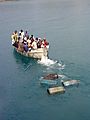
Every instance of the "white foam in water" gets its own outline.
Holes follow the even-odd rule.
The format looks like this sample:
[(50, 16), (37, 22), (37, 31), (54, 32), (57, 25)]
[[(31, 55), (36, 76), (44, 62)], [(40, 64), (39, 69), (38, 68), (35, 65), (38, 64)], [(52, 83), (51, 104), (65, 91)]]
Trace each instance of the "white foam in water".
[(37, 62), (46, 66), (49, 66), (54, 64), (58, 61), (53, 61), (53, 60), (46, 58), (48, 57), (43, 56), (41, 60), (40, 60)]
[(38, 61), (38, 63), (46, 66), (56, 65), (56, 64), (62, 69), (64, 69), (65, 65), (61, 65), (63, 64), (57, 62), (57, 61), (52, 60), (47, 57), (43, 56), (41, 60)]
[(56, 63), (57, 62), (50, 59), (49, 59), (42, 61), (43, 60), (39, 61), (37, 62), (43, 65), (48, 66), (52, 65)]
[(64, 69), (65, 67), (65, 63), (64, 65), (60, 64), (60, 69)]
[(64, 78), (67, 76), (60, 74), (58, 76), (63, 79)]

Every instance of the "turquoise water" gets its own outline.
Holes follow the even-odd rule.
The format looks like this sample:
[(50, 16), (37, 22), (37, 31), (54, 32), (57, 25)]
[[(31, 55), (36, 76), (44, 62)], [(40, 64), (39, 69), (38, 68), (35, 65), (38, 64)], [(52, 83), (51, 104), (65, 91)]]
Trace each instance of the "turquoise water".
[[(4, 2), (0, 3), (0, 47), (1, 45), (0, 54), (0, 120), (50, 120), (48, 119), (57, 120), (90, 120), (90, 52), (90, 9), (90, 1), (88, 0), (30, 0), (9, 2)], [(51, 64), (42, 64), (36, 60), (24, 57), (16, 53), (13, 49), (11, 45), (10, 35), (15, 29), (20, 30), (20, 29), (27, 30), (29, 33), (42, 38), (45, 37), (47, 38), (50, 44), (49, 56), (49, 60)], [(56, 73), (65, 75), (66, 77), (72, 79), (80, 80), (80, 84), (79, 87), (74, 87), (66, 88), (66, 92), (64, 94), (48, 95), (47, 90), (47, 86), (40, 86), (40, 78), (44, 75), (49, 73)], [(64, 69), (60, 66), (61, 64), (65, 65)], [(60, 78), (59, 81), (60, 83)]]

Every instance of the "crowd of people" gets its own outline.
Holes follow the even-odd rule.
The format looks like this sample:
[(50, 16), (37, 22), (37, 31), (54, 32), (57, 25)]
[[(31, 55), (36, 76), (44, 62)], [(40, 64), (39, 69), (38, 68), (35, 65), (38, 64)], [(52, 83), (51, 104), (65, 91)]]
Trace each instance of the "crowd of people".
[(12, 41), (12, 45), (16, 47), (19, 51), (23, 52), (23, 51), (27, 52), (32, 50), (33, 49), (34, 50), (38, 48), (45, 48), (43, 47), (48, 48), (49, 48), (49, 44), (47, 40), (45, 39), (47, 38), (43, 38), (43, 39), (36, 37), (35, 39), (34, 35), (29, 35), (27, 31), (23, 32), (25, 31), (21, 30), (20, 30), (18, 33), (16, 29), (12, 34), (11, 37)]

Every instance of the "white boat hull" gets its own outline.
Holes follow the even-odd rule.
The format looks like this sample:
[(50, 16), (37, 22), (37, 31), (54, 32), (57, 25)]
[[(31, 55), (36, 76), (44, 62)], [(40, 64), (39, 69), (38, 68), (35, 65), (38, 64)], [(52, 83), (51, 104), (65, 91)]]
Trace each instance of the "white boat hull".
[(47, 57), (48, 55), (48, 49), (46, 48), (40, 48), (26, 52), (25, 51), (23, 52), (19, 50), (15, 47), (14, 47), (16, 51), (22, 55), (24, 55), (24, 56), (33, 58), (42, 59), (43, 56)]

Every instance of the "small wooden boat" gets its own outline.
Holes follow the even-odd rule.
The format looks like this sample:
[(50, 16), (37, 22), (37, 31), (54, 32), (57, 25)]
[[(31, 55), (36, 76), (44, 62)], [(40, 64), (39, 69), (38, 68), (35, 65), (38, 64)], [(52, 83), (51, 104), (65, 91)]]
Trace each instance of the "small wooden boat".
[(24, 52), (26, 51), (20, 51), (22, 50), (15, 47), (14, 48), (15, 50), (22, 55), (24, 55), (24, 56), (33, 58), (42, 59), (43, 56), (46, 57), (48, 56), (48, 48), (38, 48), (34, 50), (33, 49), (30, 51)]
[(47, 91), (49, 94), (53, 94), (60, 93), (64, 93), (65, 92), (65, 88), (61, 86), (56, 87), (48, 88)]
[(41, 80), (40, 83), (42, 85), (56, 85), (58, 82), (54, 80)]
[(69, 80), (65, 81), (61, 80), (62, 85), (66, 87), (69, 86), (75, 85), (79, 85), (80, 81), (78, 80)]

